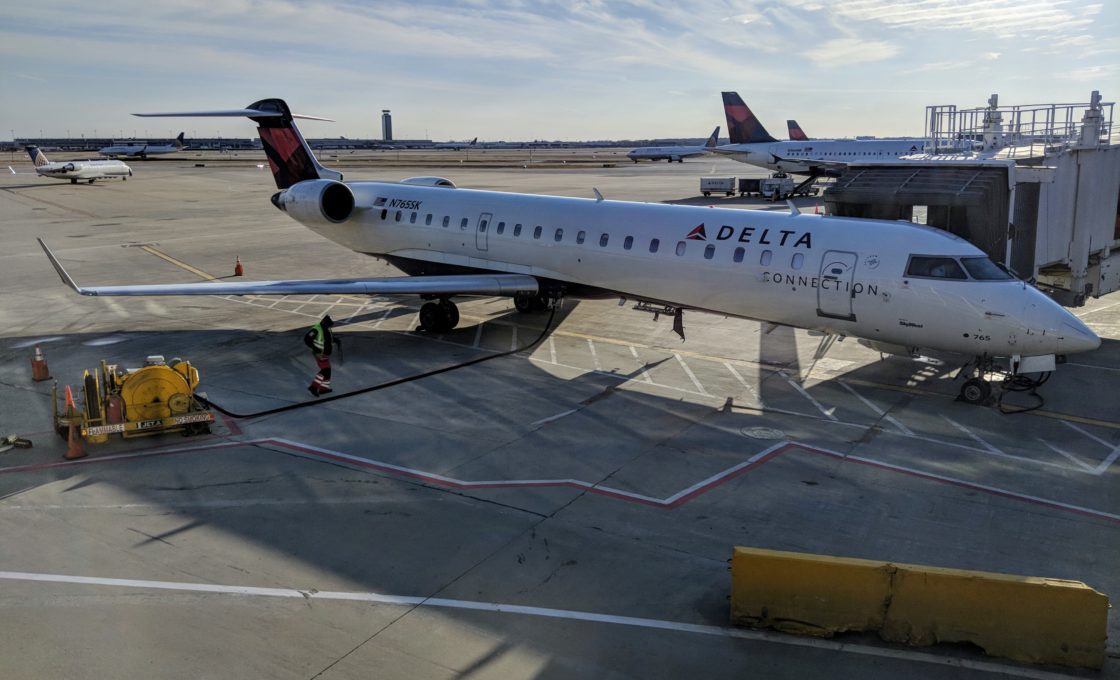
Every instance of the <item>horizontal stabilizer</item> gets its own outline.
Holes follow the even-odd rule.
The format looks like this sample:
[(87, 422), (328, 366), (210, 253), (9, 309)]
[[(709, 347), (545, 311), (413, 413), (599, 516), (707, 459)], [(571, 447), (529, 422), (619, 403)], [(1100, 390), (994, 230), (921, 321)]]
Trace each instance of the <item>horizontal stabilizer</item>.
[[(246, 108), (244, 109), (177, 112), (140, 113), (130, 114), (139, 117), (246, 117), (251, 118), (282, 117), (286, 115), (283, 111), (277, 111)], [(332, 119), (301, 114), (291, 113), (290, 117), (295, 118), (331, 122), (336, 122)]]

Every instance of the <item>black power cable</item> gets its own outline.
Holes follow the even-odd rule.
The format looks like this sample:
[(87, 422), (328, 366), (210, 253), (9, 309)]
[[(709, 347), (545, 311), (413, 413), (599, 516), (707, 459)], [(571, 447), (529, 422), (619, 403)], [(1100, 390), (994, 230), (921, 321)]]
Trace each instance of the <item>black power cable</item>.
[(383, 389), (467, 367), (527, 350), (541, 342), (550, 330), (557, 310), (561, 304), (560, 300), (556, 300), (553, 305), (547, 322), (538, 337), (531, 342), (521, 347), (422, 373), (397, 379), (367, 387), (318, 399), (295, 403), (258, 412), (246, 414), (232, 412), (208, 399), (196, 394), (195, 398), (208, 407), (234, 418), (254, 418), (327, 403)]

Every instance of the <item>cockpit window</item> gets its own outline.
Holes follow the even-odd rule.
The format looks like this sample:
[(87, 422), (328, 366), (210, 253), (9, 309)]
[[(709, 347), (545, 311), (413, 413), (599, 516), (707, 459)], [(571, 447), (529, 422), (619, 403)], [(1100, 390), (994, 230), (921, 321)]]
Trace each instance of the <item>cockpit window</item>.
[(968, 279), (961, 266), (953, 257), (919, 256), (911, 256), (906, 272), (906, 276), (933, 278), (963, 280)]
[(1011, 280), (1013, 277), (1006, 271), (987, 257), (965, 257), (960, 259), (971, 277), (978, 280)]

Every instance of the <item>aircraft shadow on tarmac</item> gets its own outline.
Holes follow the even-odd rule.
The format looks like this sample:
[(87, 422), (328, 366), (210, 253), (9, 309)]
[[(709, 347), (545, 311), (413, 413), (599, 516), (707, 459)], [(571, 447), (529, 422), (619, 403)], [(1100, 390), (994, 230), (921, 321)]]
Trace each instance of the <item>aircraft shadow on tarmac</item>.
[[(191, 531), (204, 527), (332, 574), (339, 581), (381, 593), (477, 598), (593, 611), (606, 590), (628, 588), (631, 563), (667, 563), (665, 579), (699, 559), (705, 576), (724, 573), (724, 561), (734, 543), (943, 564), (939, 543), (912, 535), (906, 523), (891, 520), (900, 500), (878, 478), (837, 472), (835, 460), (799, 458), (793, 470), (776, 471), (763, 486), (747, 473), (675, 512), (611, 499), (575, 503), (588, 494), (577, 489), (465, 490), (413, 481), (405, 476), (323, 468), (324, 461), (266, 445), (245, 448), (0, 476), (0, 498), (61, 480), (72, 480), (70, 491), (95, 483), (114, 485), (172, 525), (157, 533), (138, 533), (129, 550), (136, 555), (169, 543), (192, 549)], [(345, 401), (242, 423), (246, 435), (292, 440), (450, 477), (478, 479), (576, 479), (665, 497), (774, 443), (723, 434), (773, 424), (761, 409), (723, 408), (670, 395), (620, 388), (673, 363), (671, 356), (657, 357), (636, 370), (614, 374), (592, 370), (569, 378), (522, 354)], [(187, 358), (201, 371), (203, 392), (230, 409), (245, 412), (303, 400), (314, 367), (299, 329), (280, 333), (200, 330), (122, 333), (114, 344), (95, 345), (106, 334), (65, 336), (48, 346), (53, 374), (77, 384), (83, 368), (94, 368), (101, 358), (135, 367), (150, 353)], [(344, 391), (478, 357), (485, 351), (471, 346), (478, 330), (469, 325), (427, 340), (400, 331), (347, 330), (387, 316), (381, 311), (356, 316), (339, 325), (344, 353), (335, 359), (334, 388)], [(783, 404), (803, 397), (780, 375), (801, 376), (793, 329), (780, 327), (760, 336), (759, 357), (742, 357), (765, 367), (770, 376), (757, 382), (759, 402)], [(866, 383), (927, 384), (955, 371), (956, 367), (890, 359), (843, 373), (841, 378)], [(726, 577), (683, 581), (668, 598), (712, 625), (726, 625)], [(0, 352), (0, 392), (29, 383), (25, 339), (11, 337)], [(227, 439), (168, 436), (88, 447), (92, 457), (166, 445), (191, 446)], [(950, 409), (963, 419), (971, 408), (980, 420), (998, 417), (988, 410), (953, 404), (952, 395), (903, 394), (898, 403), (921, 409)], [(990, 536), (961, 534), (956, 551), (977, 551), (992, 557), (985, 568), (999, 571), (1000, 551), (1013, 551), (1014, 537), (989, 547)], [(487, 320), (518, 324), (522, 346), (540, 332), (548, 316), (509, 313)], [(23, 413), (49, 431), (50, 405), (41, 382)], [(871, 433), (881, 415), (870, 414), (865, 428), (838, 431), (836, 447), (846, 449)], [(833, 403), (837, 387), (829, 380), (803, 389), (822, 403)], [(1052, 577), (1076, 573), (1076, 550), (1055, 559)], [(572, 672), (561, 657), (549, 661), (537, 677), (564, 677)], [(526, 631), (543, 656), (552, 656), (554, 641), (548, 634)], [(828, 415), (808, 408), (813, 427), (831, 427)], [(1006, 462), (977, 456), (976, 466), (1008, 467)], [(48, 448), (37, 443), (30, 455), (42, 463)], [(463, 614), (469, 626), (483, 625), (477, 617)], [(787, 418), (793, 439), (801, 426)], [(570, 305), (553, 322), (561, 327)], [(415, 311), (401, 308), (387, 318)]]

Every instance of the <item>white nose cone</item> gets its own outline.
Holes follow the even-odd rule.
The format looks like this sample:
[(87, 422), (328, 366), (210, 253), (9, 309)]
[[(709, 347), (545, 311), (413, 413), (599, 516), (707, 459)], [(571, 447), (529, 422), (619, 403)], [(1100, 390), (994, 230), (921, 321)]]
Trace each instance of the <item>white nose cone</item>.
[(1066, 312), (1068, 318), (1064, 320), (1059, 328), (1061, 338), (1058, 344), (1059, 348), (1058, 353), (1063, 354), (1092, 351), (1098, 348), (1101, 343), (1100, 338), (1079, 319), (1070, 313)]

